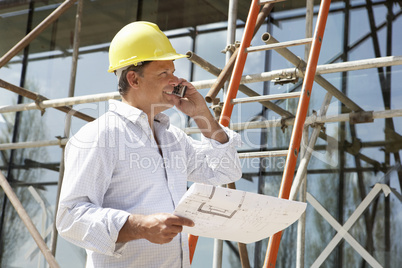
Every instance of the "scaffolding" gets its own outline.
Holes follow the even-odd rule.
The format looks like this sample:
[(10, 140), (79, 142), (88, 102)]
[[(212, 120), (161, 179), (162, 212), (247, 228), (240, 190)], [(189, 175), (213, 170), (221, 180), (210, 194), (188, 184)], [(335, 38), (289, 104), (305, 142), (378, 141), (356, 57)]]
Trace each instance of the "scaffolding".
[[(212, 88), (206, 96), (206, 101), (215, 103), (214, 108), (223, 109), (223, 115), (220, 122), (236, 131), (252, 129), (284, 128), (295, 125), (295, 115), (280, 107), (275, 101), (291, 98), (299, 98), (302, 93), (297, 91), (286, 94), (277, 94), (261, 95), (249, 88), (246, 84), (270, 81), (282, 83), (294, 82), (299, 78), (306, 79), (306, 67), (308, 62), (313, 29), (314, 0), (306, 0), (306, 38), (293, 41), (278, 42), (269, 32), (262, 34), (261, 40), (265, 45), (247, 48), (252, 37), (248, 37), (248, 43), (242, 42), (239, 49), (234, 42), (234, 37), (228, 38), (228, 51), (234, 52), (227, 57), (227, 63), (222, 70), (208, 62), (192, 51), (188, 51), (189, 60), (217, 77), (216, 79), (191, 82), (198, 89)], [(360, 40), (349, 47), (345, 36), (344, 55), (336, 55), (330, 64), (318, 65), (311, 79), (327, 91), (319, 111), (306, 117), (301, 127), (312, 127), (313, 130), (309, 138), (306, 130), (303, 135), (304, 142), (302, 146), (298, 143), (292, 151), (301, 149), (297, 173), (293, 170), (285, 170), (293, 182), (289, 182), (291, 187), (285, 197), (294, 200), (299, 196), (299, 200), (306, 201), (318, 211), (331, 225), (337, 231), (337, 235), (314, 263), (312, 267), (319, 267), (342, 239), (346, 239), (365, 261), (374, 267), (382, 267), (375, 258), (347, 232), (351, 226), (382, 190), (387, 197), (389, 193), (399, 194), (386, 184), (376, 184), (367, 196), (360, 184), (360, 189), (363, 193), (362, 203), (344, 225), (342, 216), (337, 222), (314, 197), (306, 191), (307, 175), (307, 166), (315, 149), (318, 138), (328, 142), (331, 140), (342, 145), (348, 142), (343, 139), (339, 141), (323, 132), (326, 123), (337, 122), (350, 122), (351, 131), (355, 134), (355, 124), (372, 122), (377, 119), (385, 119), (388, 130), (397, 135), (392, 119), (402, 116), (402, 109), (391, 109), (389, 104), (384, 111), (366, 111), (339, 89), (326, 80), (322, 75), (333, 73), (344, 73), (351, 71), (377, 68), (382, 87), (386, 87), (389, 82), (383, 69), (402, 64), (402, 56), (388, 55), (382, 58), (379, 53), (377, 31), (385, 25), (375, 26), (373, 15), (369, 12), (371, 32), (368, 36), (373, 38), (376, 58), (348, 61), (347, 52), (358, 45)], [(49, 146), (58, 146), (62, 148), (66, 145), (72, 116), (88, 121), (94, 120), (94, 118), (73, 109), (73, 105), (105, 101), (111, 99), (121, 99), (118, 92), (80, 96), (74, 96), (80, 32), (83, 1), (79, 0), (77, 6), (76, 27), (74, 31), (74, 50), (68, 97), (52, 100), (33, 92), (0, 79), (0, 87), (34, 100), (30, 103), (22, 103), (0, 107), (0, 113), (21, 112), (29, 110), (39, 110), (43, 113), (49, 108), (55, 108), (66, 113), (68, 119), (65, 125), (65, 132), (58, 139), (52, 140), (14, 142), (0, 144), (0, 151)], [(294, 67), (242, 76), (242, 67), (240, 73), (232, 73), (239, 51), (255, 52), (269, 50), (273, 50), (291, 63)], [(59, 267), (54, 258), (57, 238), (55, 227), (52, 233), (52, 245), (50, 251), (13, 192), (8, 180), (0, 173), (0, 184), (26, 225), (32, 236), (51, 267)], [(279, 119), (229, 124), (225, 111), (243, 103), (256, 102), (279, 115)], [(39, 25), (29, 33), (25, 37), (0, 59), (0, 68), (4, 66), (46, 28), (77, 1), (65, 1)], [(362, 153), (346, 149), (345, 152), (355, 158), (358, 177), (362, 182), (360, 161), (364, 161), (378, 171), (388, 173), (391, 167), (383, 164)], [(217, 105), (216, 96), (230, 76), (238, 80), (233, 84), (240, 84), (237, 89), (249, 97), (236, 98), (236, 93), (231, 93), (230, 84), (227, 92), (229, 101)], [(256, 20), (256, 25), (251, 25), (251, 30), (255, 28), (253, 37), (269, 15), (276, 1), (253, 1), (264, 5), (252, 15)], [(284, 156), (289, 157), (289, 150), (286, 149), (239, 152), (240, 158), (260, 158)], [(299, 222), (296, 267), (304, 267), (304, 247), (305, 215)], [(237, 0), (231, 0), (228, 13), (230, 17), (228, 24), (228, 33), (233, 33), (236, 26)], [(337, 115), (326, 115), (332, 96), (344, 105), (343, 112)], [(251, 267), (245, 245), (239, 244), (239, 250), (242, 267)], [(292, 53), (287, 46), (306, 45), (304, 60)], [(214, 255), (214, 267), (220, 267), (222, 260), (222, 243), (216, 243), (217, 251)], [(59, 191), (62, 183), (64, 165), (62, 156), (60, 167)], [(197, 128), (188, 127), (183, 130), (188, 134), (200, 133)], [(397, 150), (392, 152), (397, 166), (402, 164)], [(396, 13), (388, 17), (388, 26), (402, 12)], [(268, 255), (264, 267), (275, 267), (275, 261), (269, 261)], [(402, 186), (402, 172), (397, 170), (400, 187)], [(386, 141), (371, 146), (389, 146)], [(367, 1), (367, 10), (372, 9), (371, 1)], [(345, 62), (334, 63), (341, 58), (345, 59)], [(195, 242), (190, 239), (190, 243), (195, 246)], [(344, 74), (341, 79), (346, 79)]]

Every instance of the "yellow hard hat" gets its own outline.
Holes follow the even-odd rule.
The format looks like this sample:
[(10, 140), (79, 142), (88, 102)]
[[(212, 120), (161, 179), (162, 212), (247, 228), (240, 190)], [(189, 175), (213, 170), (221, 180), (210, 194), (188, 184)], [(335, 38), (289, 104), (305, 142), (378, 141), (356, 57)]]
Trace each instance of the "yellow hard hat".
[(109, 49), (109, 67), (108, 72), (113, 72), (118, 69), (145, 61), (152, 61), (173, 60), (187, 57), (187, 55), (178, 54), (166, 36), (159, 28), (156, 24), (148, 22), (139, 21), (128, 24), (124, 27), (116, 34), (111, 43)]

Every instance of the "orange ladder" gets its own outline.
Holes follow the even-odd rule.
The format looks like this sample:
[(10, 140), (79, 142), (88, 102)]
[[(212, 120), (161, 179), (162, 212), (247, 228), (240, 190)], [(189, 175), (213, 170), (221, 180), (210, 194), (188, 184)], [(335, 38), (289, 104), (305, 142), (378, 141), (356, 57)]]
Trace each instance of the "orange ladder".
[[(290, 192), (296, 167), (300, 146), (304, 124), (307, 114), (316, 69), (330, 6), (331, 0), (322, 0), (321, 3), (314, 34), (309, 58), (307, 64), (300, 97), (287, 156), (279, 194), (280, 198), (288, 199)], [(241, 80), (248, 52), (251, 42), (261, 4), (265, 4), (279, 2), (284, 0), (270, 0), (266, 1), (252, 0), (241, 43), (238, 52), (235, 64), (228, 88), (226, 99), (223, 106), (222, 114), (219, 122), (224, 126), (229, 126), (230, 119), (233, 109), (234, 103)], [(282, 231), (270, 237), (264, 264), (264, 267), (275, 267), (276, 259), (279, 248)], [(189, 235), (190, 259), (190, 263), (192, 261), (198, 237)], [(288, 42), (288, 46), (302, 43), (300, 41)], [(275, 48), (271, 45), (266, 45), (264, 49), (270, 49)]]

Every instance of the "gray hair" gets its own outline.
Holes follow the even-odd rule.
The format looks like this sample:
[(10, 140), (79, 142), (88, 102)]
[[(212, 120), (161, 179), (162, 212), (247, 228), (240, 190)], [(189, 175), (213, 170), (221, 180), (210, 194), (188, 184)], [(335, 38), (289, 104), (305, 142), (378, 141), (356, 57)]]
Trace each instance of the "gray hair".
[[(122, 96), (126, 95), (129, 89), (129, 84), (127, 80), (127, 76), (126, 76), (129, 71), (133, 71), (137, 73), (139, 76), (143, 77), (143, 75), (144, 67), (151, 61), (145, 61), (147, 62), (142, 62), (136, 65), (132, 65), (130, 66), (126, 69), (122, 71), (120, 77), (118, 77), (118, 89), (121, 96)], [(118, 75), (118, 74), (115, 70), (115, 74)]]

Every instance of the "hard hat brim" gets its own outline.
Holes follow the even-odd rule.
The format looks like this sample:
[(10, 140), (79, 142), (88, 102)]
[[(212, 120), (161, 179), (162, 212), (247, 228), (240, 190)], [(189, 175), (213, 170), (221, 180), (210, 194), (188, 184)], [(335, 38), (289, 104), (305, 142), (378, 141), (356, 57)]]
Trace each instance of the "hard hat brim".
[(179, 59), (184, 58), (188, 58), (189, 56), (187, 55), (175, 53), (170, 53), (162, 56), (160, 56), (148, 58), (140, 59), (142, 58), (134, 58), (122, 61), (116, 66), (110, 66), (108, 70), (109, 73), (111, 73), (118, 69), (130, 66), (130, 65), (134, 65), (140, 62), (149, 61), (166, 61)]

